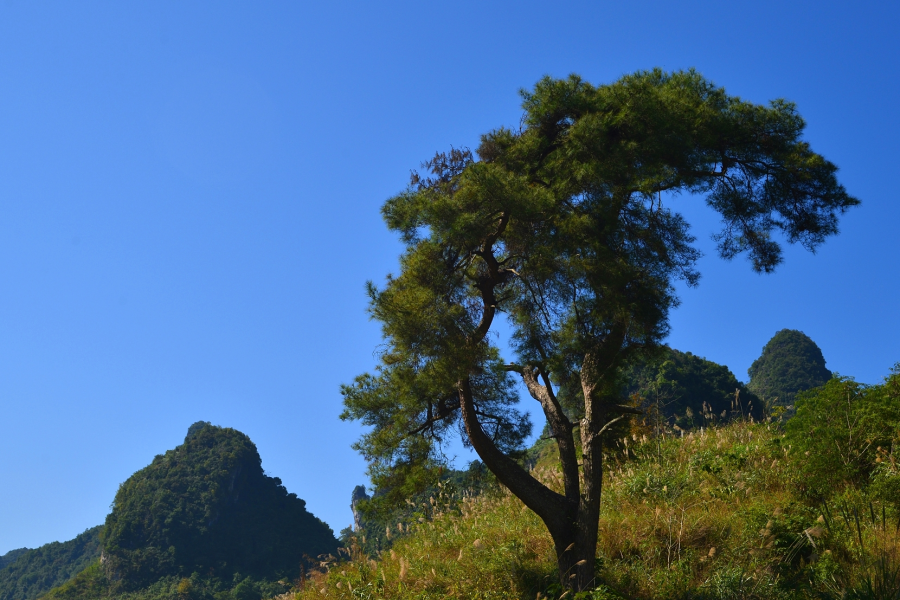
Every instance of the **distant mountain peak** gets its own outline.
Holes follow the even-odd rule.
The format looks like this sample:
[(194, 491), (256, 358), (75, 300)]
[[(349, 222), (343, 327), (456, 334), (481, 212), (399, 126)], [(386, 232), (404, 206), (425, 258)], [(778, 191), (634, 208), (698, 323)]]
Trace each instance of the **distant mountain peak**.
[(246, 435), (236, 430), (200, 421), (190, 426), (183, 444), (154, 458), (151, 464), (136, 473), (120, 486), (102, 536), (105, 570), (116, 588), (135, 589), (149, 584), (163, 576), (196, 572), (229, 578), (235, 573), (263, 578), (295, 577), (305, 554), (310, 557), (336, 551), (337, 541), (329, 527), (306, 510), (304, 501), (286, 490), (279, 479), (265, 474), (255, 445)]

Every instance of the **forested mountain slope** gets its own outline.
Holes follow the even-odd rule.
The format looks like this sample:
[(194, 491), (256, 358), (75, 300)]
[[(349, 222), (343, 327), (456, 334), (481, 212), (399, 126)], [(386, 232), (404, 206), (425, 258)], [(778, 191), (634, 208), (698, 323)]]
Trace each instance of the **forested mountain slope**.
[(0, 555), (0, 570), (11, 564), (16, 560), (22, 555), (30, 550), (29, 548), (18, 548), (10, 551), (3, 555)]
[[(265, 475), (255, 444), (241, 432), (200, 421), (191, 426), (183, 444), (154, 458), (151, 464), (135, 473), (120, 486), (105, 524), (65, 544), (50, 545), (26, 553), (1, 573), (10, 574), (7, 595), (0, 595), (0, 600), (26, 600), (37, 597), (94, 600), (101, 598), (157, 599), (178, 597), (199, 599), (256, 600), (286, 591), (292, 582), (321, 555), (336, 554), (338, 543), (329, 527), (306, 510), (304, 501), (286, 490), (278, 478)], [(53, 577), (44, 573), (50, 568), (31, 557), (44, 557), (47, 564), (63, 563), (52, 558), (68, 547), (72, 556), (81, 548), (78, 560), (68, 559), (69, 568), (52, 571)]]
[(30, 600), (38, 597), (54, 587), (62, 584), (86, 567), (100, 555), (99, 536), (101, 527), (97, 526), (86, 531), (72, 540), (65, 542), (53, 542), (37, 548), (20, 552), (15, 560), (0, 570), (0, 600)]
[(771, 403), (786, 407), (792, 405), (798, 393), (825, 384), (833, 375), (827, 368), (822, 351), (814, 341), (801, 331), (788, 329), (784, 329), (777, 332), (764, 347), (760, 356), (752, 364), (748, 371), (751, 379), (748, 386), (751, 390)]
[(630, 396), (638, 396), (644, 409), (658, 410), (666, 420), (685, 428), (705, 425), (739, 416), (752, 416), (757, 420), (762, 418), (764, 410), (763, 402), (738, 379), (728, 367), (687, 352), (665, 347), (656, 358), (630, 365), (624, 372), (625, 393)]
[(156, 457), (149, 466), (137, 472), (120, 487), (102, 533), (102, 543), (106, 559), (104, 565), (118, 589), (135, 589), (146, 586), (165, 575), (182, 575), (196, 572), (231, 578), (236, 572), (261, 578), (296, 577), (304, 555), (312, 556), (336, 551), (337, 543), (329, 527), (306, 510), (304, 501), (286, 490), (279, 479), (264, 474), (256, 447), (247, 436), (235, 430), (199, 423), (190, 429), (183, 445)]

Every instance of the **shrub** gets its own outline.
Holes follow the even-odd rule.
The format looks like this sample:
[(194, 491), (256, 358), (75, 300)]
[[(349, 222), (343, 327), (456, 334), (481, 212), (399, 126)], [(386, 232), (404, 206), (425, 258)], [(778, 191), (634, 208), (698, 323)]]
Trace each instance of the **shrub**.
[(897, 437), (897, 430), (900, 425), (900, 395), (896, 394), (898, 373), (896, 369), (883, 385), (868, 386), (844, 377), (834, 377), (822, 387), (801, 393), (796, 404), (797, 414), (787, 423), (785, 440), (795, 454), (799, 452), (800, 484), (812, 496), (822, 498), (849, 484), (865, 485), (873, 473), (884, 448), (891, 448)]

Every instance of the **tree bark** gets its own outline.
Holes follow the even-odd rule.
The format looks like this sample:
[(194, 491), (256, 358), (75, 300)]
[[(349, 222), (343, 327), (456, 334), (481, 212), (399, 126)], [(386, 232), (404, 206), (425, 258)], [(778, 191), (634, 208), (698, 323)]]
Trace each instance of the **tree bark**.
[[(609, 408), (608, 401), (609, 378), (597, 372), (604, 359), (601, 351), (586, 357), (582, 375), (582, 385), (586, 400), (586, 417), (581, 421), (582, 477), (579, 476), (573, 427), (557, 402), (550, 386), (538, 383), (534, 368), (511, 365), (511, 369), (521, 373), (531, 395), (541, 403), (558, 448), (563, 475), (564, 495), (556, 493), (532, 477), (528, 472), (498, 449), (484, 432), (478, 420), (468, 380), (459, 382), (461, 412), (468, 436), (478, 455), (499, 481), (541, 518), (553, 539), (561, 585), (575, 591), (589, 589), (595, 585), (595, 562), (602, 488), (602, 431)], [(600, 381), (593, 379), (599, 375)]]
[(564, 506), (565, 497), (553, 491), (537, 480), (514, 460), (499, 450), (483, 429), (477, 417), (469, 380), (465, 378), (458, 383), (461, 411), (466, 432), (473, 447), (481, 459), (503, 485), (519, 498), (532, 510), (539, 515), (551, 531), (563, 531), (565, 520), (560, 508)]

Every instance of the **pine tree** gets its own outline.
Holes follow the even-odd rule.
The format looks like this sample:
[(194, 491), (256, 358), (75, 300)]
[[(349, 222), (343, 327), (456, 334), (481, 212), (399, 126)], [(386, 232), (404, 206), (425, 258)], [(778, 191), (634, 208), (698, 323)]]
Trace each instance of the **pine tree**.
[[(382, 326), (385, 341), (378, 368), (343, 387), (346, 419), (358, 419), (371, 428), (355, 445), (370, 462), (370, 477), (378, 488), (388, 490), (378, 501), (397, 502), (434, 482), (443, 466), (441, 443), (458, 431), (496, 478), (542, 519), (554, 540), (561, 583), (578, 590), (593, 584), (602, 478), (602, 433), (630, 409), (621, 400), (619, 370), (629, 360), (656, 347), (668, 332), (668, 312), (677, 302), (673, 281), (696, 285), (698, 253), (684, 217), (671, 208), (677, 200), (700, 194), (725, 222), (715, 240), (724, 259), (747, 253), (756, 272), (771, 272), (782, 259), (775, 231), (811, 250), (837, 231), (838, 216), (857, 203), (836, 180), (836, 168), (800, 139), (805, 124), (791, 103), (779, 99), (764, 107), (730, 96), (694, 71), (667, 73), (657, 70), (629, 75), (610, 85), (592, 86), (574, 75), (561, 81), (547, 77), (523, 95), (525, 113), (519, 130), (497, 129), (483, 136), (476, 157), (464, 148), (438, 154), (426, 164), (427, 177), (414, 173), (409, 188), (383, 204), (384, 219), (406, 245), (399, 272), (381, 288), (369, 283), (370, 313)], [(516, 461), (531, 427), (527, 415), (517, 409), (516, 377), (542, 408), (559, 451), (564, 485), (562, 494), (543, 485)], [(517, 362), (505, 363), (494, 340), (500, 316), (507, 316), (512, 329)], [(575, 423), (562, 411), (560, 398), (578, 398), (583, 417)]]

